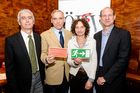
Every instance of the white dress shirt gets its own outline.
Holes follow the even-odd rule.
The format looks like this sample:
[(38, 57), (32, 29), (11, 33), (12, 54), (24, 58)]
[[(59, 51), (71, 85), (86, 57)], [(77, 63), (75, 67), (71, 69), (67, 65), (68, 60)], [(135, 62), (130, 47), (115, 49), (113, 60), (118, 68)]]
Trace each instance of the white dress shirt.
[[(29, 40), (28, 36), (30, 36), (28, 34), (21, 30), (22, 31), (20, 31), (24, 41), (25, 42), (26, 48), (28, 52), (29, 55), (29, 49), (28, 44)], [(30, 35), (32, 36), (32, 39), (34, 43), (35, 51), (37, 62), (38, 69), (39, 71), (38, 61), (37, 57), (36, 48), (34, 40), (33, 32), (32, 31)]]

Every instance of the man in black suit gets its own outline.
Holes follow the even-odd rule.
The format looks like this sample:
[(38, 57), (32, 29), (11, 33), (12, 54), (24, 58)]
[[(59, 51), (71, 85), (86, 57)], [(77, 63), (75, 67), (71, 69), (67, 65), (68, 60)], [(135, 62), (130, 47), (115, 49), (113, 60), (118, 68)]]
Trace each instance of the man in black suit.
[[(6, 37), (5, 42), (5, 59), (6, 73), (8, 84), (10, 91), (10, 93), (43, 93), (44, 77), (45, 75), (44, 70), (44, 66), (41, 61), (40, 59), (41, 49), (41, 39), (40, 35), (33, 32), (33, 26), (35, 21), (33, 13), (29, 10), (27, 9), (23, 9), (19, 11), (18, 16), (18, 22), (21, 28), (20, 32), (17, 33), (8, 37)], [(29, 35), (30, 37), (30, 38), (28, 37)]]
[(125, 93), (125, 88), (126, 80), (125, 82), (126, 76), (126, 71), (128, 66), (130, 54), (131, 48), (131, 37), (129, 31), (124, 30), (115, 26), (113, 24), (116, 17), (115, 12), (112, 8), (107, 7), (100, 11), (100, 21), (103, 27), (103, 30), (95, 34), (94, 37), (96, 39), (98, 60), (98, 65), (96, 79), (96, 89), (97, 93)]

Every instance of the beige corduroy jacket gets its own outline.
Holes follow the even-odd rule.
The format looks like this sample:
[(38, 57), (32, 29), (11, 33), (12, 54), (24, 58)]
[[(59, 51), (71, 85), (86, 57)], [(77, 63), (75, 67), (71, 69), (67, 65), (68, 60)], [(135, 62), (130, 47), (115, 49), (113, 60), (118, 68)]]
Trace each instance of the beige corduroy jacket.
[[(69, 66), (67, 62), (67, 59), (65, 58), (60, 58), (56, 57), (55, 59), (56, 61), (52, 64), (46, 64), (45, 59), (49, 52), (49, 47), (55, 47), (62, 48), (56, 35), (52, 28), (50, 28), (50, 29), (42, 33), (41, 34), (41, 43), (42, 47), (41, 56), (41, 60), (45, 65), (45, 83), (49, 84), (50, 85), (59, 85), (61, 84), (63, 80), (64, 70), (64, 65), (65, 67), (65, 74), (68, 81), (69, 81)], [(67, 48), (68, 41), (72, 38), (72, 36), (71, 32), (65, 29), (64, 30), (64, 48)]]

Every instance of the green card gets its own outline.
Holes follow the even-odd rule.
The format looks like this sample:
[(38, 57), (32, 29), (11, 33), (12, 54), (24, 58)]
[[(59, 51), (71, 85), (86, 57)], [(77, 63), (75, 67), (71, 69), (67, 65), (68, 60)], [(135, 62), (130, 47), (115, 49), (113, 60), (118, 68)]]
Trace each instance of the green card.
[(77, 57), (86, 58), (90, 58), (90, 51), (91, 53), (90, 49), (71, 49), (71, 58), (79, 58)]

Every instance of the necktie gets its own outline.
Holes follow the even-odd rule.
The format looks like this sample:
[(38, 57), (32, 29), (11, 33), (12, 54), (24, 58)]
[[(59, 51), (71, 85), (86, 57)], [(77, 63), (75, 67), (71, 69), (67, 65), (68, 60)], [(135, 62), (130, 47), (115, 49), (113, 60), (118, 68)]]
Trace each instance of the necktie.
[(64, 47), (64, 40), (62, 35), (62, 31), (59, 31), (60, 37), (60, 43), (62, 47), (63, 49)]
[(36, 57), (34, 44), (32, 38), (32, 36), (30, 35), (28, 36), (29, 40), (28, 44), (29, 48), (29, 55), (31, 63), (32, 69), (32, 73), (36, 73), (37, 69), (38, 69), (37, 65), (37, 61)]

